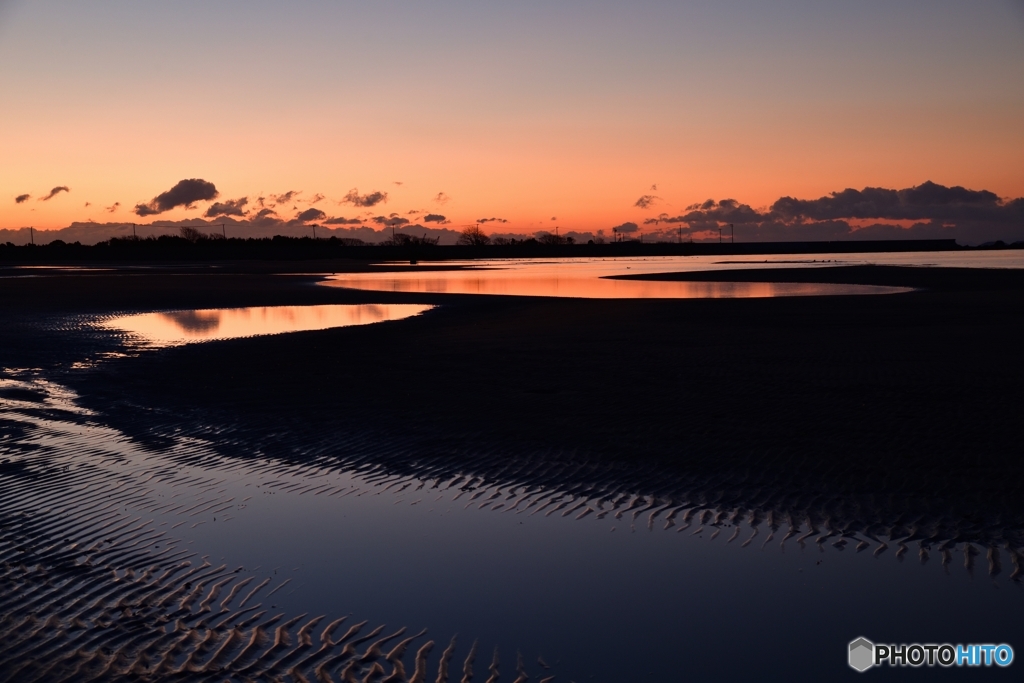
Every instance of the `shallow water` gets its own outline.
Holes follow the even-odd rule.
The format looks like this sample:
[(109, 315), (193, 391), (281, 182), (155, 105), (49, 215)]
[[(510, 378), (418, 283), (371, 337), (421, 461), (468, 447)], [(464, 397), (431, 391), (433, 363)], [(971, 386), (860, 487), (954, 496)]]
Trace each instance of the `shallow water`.
[(504, 271), (490, 271), (466, 270), (444, 275), (417, 276), (411, 273), (381, 273), (371, 277), (342, 275), (334, 276), (324, 284), (362, 290), (393, 292), (443, 294), (471, 294), (616, 299), (685, 299), (758, 298), (802, 296), (872, 295), (902, 293), (912, 289), (903, 287), (817, 283), (681, 282), (619, 280), (568, 276), (562, 277), (533, 276), (519, 273), (510, 277), (503, 276)]
[[(895, 486), (888, 495), (839, 496), (826, 484), (850, 471), (823, 457), (820, 479), (747, 461), (738, 471), (640, 473), (635, 468), (543, 452), (514, 459), (481, 436), (479, 453), (456, 453), (447, 461), (432, 460), (400, 427), (387, 434), (340, 433), (281, 408), (281, 418), (266, 426), (214, 416), (159, 422), (159, 406), (92, 404), (89, 411), (55, 372), (0, 370), (0, 643), (0, 680), (12, 670), (38, 672), (37, 680), (85, 680), (98, 671), (134, 669), (152, 680), (208, 677), (228, 669), (232, 680), (316, 680), (318, 665), (334, 680), (377, 680), (395, 671), (394, 680), (461, 681), (468, 659), (477, 681), (500, 669), (502, 680), (613, 681), (654, 680), (831, 680), (856, 674), (846, 666), (846, 644), (860, 635), (879, 642), (1019, 643), (1024, 516), (1011, 500), (1004, 516), (972, 507), (936, 506)], [(142, 327), (117, 337), (132, 354), (183, 352), (160, 348), (185, 342), (187, 333), (245, 336), (270, 332), (234, 327), (230, 310), (148, 315), (169, 330), (162, 336)], [(940, 472), (922, 472), (927, 492), (961, 487)], [(1011, 670), (931, 671), (931, 675), (1012, 676)], [(270, 456), (267, 435), (287, 444), (293, 457)], [(872, 671), (871, 676), (906, 676), (894, 669)], [(395, 461), (409, 465), (397, 475)]]
[[(0, 559), (0, 606), (17, 621), (0, 624), (8, 648), (0, 663), (21, 662), (42, 644), (69, 658), (66, 668), (57, 657), (50, 681), (79, 665), (75, 647), (101, 663), (139, 656), (137, 639), (160, 638), (150, 647), (174, 669), (210, 673), (214, 651), (267, 677), (284, 673), (278, 661), (292, 649), (306, 657), (301, 630), (317, 617), (312, 644), (330, 621), (351, 614), (335, 635), (368, 618), (360, 634), (387, 624), (348, 661), (360, 681), (376, 659), (369, 645), (403, 627), (407, 630), (381, 648), (386, 654), (400, 639), (417, 635), (404, 659), (411, 674), (415, 652), (433, 640), (421, 660), (431, 682), (453, 637), (451, 680), (459, 680), (473, 642), (478, 642), (474, 673), (483, 680), (497, 650), (501, 673), (512, 681), (518, 668), (535, 680), (554, 675), (564, 681), (678, 680), (741, 677), (823, 680), (853, 674), (845, 665), (845, 644), (861, 635), (877, 641), (1013, 642), (1024, 601), (1016, 559), (1017, 530), (992, 528), (993, 538), (1003, 538), (1011, 553), (933, 534), (927, 543), (900, 540), (916, 534), (897, 528), (890, 539), (843, 530), (843, 513), (830, 502), (828, 519), (772, 517), (756, 500), (799, 497), (800, 491), (759, 491), (743, 505), (709, 503), (722, 490), (713, 482), (669, 498), (606, 486), (567, 488), (577, 463), (518, 473), (508, 466), (487, 479), (452, 471), (400, 477), (366, 464), (360, 450), (408, 448), (408, 444), (341, 442), (332, 457), (292, 465), (233, 444), (230, 426), (204, 425), (207, 436), (179, 432), (159, 449), (144, 445), (106, 423), (103, 415), (80, 408), (73, 392), (30, 371), (7, 371), (0, 385)], [(242, 649), (254, 624), (268, 622), (259, 657)], [(874, 513), (866, 500), (856, 502), (857, 523), (871, 525)], [(284, 648), (273, 648), (274, 631), (283, 625)], [(915, 524), (949, 526), (910, 514)], [(243, 636), (232, 642), (232, 623)]]
[[(324, 285), (374, 291), (432, 293), (570, 297), (579, 298), (730, 298), (880, 294), (907, 292), (908, 288), (814, 283), (729, 283), (726, 273), (731, 270), (790, 268), (798, 267), (815, 268), (871, 264), (928, 267), (1024, 268), (1024, 250), (982, 252), (933, 252), (793, 255), (742, 256), (528, 259), (500, 259), (430, 263), (431, 272), (410, 267), (399, 272), (340, 274), (330, 276)], [(677, 272), (698, 272), (723, 270), (723, 282), (673, 282), (606, 279), (613, 276)], [(432, 270), (439, 266), (451, 266), (450, 272)]]
[(196, 342), (363, 325), (402, 319), (423, 313), (434, 307), (426, 305), (400, 304), (361, 304), (357, 305), (313, 305), (184, 310), (135, 314), (109, 318), (99, 323), (102, 327), (127, 333), (147, 345), (164, 346), (190, 342)]

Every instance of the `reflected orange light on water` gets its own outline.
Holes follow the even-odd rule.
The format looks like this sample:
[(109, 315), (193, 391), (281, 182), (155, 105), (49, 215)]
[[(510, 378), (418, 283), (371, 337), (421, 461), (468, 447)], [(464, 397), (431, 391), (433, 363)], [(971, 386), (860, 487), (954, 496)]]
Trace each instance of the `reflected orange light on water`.
[(187, 310), (138, 314), (117, 317), (103, 322), (104, 327), (138, 336), (150, 344), (162, 345), (215, 340), (362, 325), (411, 317), (434, 307), (426, 305), (400, 304), (362, 304), (348, 305), (280, 306), (221, 309)]
[[(1024, 268), (1024, 251), (984, 252), (830, 253), (803, 255), (783, 254), (752, 256), (709, 255), (699, 256), (519, 259), (454, 260), (434, 263), (431, 267), (452, 269), (423, 271), (420, 267), (391, 264), (396, 269), (388, 272), (336, 274), (328, 277), (323, 285), (373, 291), (440, 294), (466, 294), (581, 298), (660, 298), (664, 299), (719, 298), (760, 298), (796, 296), (874, 295), (908, 292), (909, 288), (865, 285), (772, 282), (772, 270), (797, 268), (826, 269), (839, 266), (868, 265), (893, 265), (926, 267)], [(700, 282), (611, 279), (616, 276), (721, 271), (721, 282)], [(764, 282), (729, 282), (729, 270), (765, 270)]]
[(907, 288), (877, 286), (812, 283), (730, 282), (689, 282), (649, 281), (575, 277), (541, 277), (505, 276), (500, 272), (462, 271), (444, 275), (421, 276), (388, 274), (384, 277), (336, 276), (324, 284), (362, 290), (413, 293), (499, 295), (514, 296), (613, 299), (701, 299), (724, 298), (763, 298), (789, 296), (880, 294), (906, 292)]

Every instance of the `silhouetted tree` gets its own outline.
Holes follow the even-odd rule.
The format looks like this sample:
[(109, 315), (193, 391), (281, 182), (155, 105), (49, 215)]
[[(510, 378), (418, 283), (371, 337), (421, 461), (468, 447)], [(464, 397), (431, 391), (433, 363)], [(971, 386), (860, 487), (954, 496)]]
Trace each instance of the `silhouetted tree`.
[(490, 244), (490, 239), (481, 229), (478, 225), (473, 225), (464, 229), (457, 242), (459, 245), (480, 246), (484, 246)]
[(195, 243), (201, 240), (206, 239), (206, 235), (196, 228), (189, 226), (181, 226), (179, 230), (181, 237), (193, 243)]
[(437, 245), (440, 237), (432, 238), (426, 235), (419, 236), (402, 233), (396, 233), (393, 237), (386, 240), (381, 244), (385, 246), (416, 247)]
[(566, 236), (560, 236), (556, 234), (545, 233), (538, 236), (538, 240), (541, 244), (548, 245), (559, 245), (574, 244), (574, 238)]

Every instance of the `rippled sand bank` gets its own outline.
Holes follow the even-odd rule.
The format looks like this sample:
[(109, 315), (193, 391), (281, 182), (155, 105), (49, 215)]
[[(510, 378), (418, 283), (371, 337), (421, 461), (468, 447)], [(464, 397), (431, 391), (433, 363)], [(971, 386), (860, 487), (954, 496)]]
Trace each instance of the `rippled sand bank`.
[[(570, 679), (596, 669), (634, 677), (713, 673), (703, 664), (678, 657), (679, 642), (717, 653), (708, 622), (748, 636), (781, 627), (826, 649), (852, 630), (891, 628), (910, 641), (930, 623), (966, 640), (980, 622), (988, 633), (1011, 628), (1021, 594), (986, 588), (1019, 586), (1023, 518), (1018, 427), (1022, 378), (1009, 350), (1021, 347), (1024, 297), (1013, 276), (872, 271), (859, 277), (922, 290), (899, 296), (757, 301), (611, 302), (393, 298), (395, 302), (440, 304), (424, 316), (397, 322), (157, 350), (138, 349), (100, 324), (113, 313), (191, 306), (366, 302), (354, 294), (253, 275), (218, 288), (218, 276), (157, 276), (121, 290), (98, 281), (90, 308), (43, 286), (15, 290), (36, 304), (6, 297), (0, 495), (4, 668), (27, 680), (208, 677), (333, 679), (460, 680), (468, 658), (478, 675)], [(821, 605), (844, 596), (876, 596), (881, 601), (870, 613), (849, 605), (826, 619)], [(753, 642), (730, 670), (754, 675), (761, 646)], [(630, 628), (604, 629), (595, 612)]]

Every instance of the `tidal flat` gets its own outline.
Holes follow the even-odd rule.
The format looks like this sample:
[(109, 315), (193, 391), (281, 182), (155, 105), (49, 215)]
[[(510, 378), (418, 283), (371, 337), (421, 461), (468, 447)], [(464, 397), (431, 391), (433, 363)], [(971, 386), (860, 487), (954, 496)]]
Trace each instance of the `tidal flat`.
[[(858, 675), (846, 665), (846, 644), (861, 635), (880, 642), (1019, 642), (1024, 514), (1019, 416), (1024, 405), (1024, 271), (1008, 268), (777, 264), (770, 272), (738, 263), (723, 273), (665, 268), (629, 276), (664, 281), (818, 283), (899, 289), (888, 294), (702, 299), (591, 299), (358, 290), (324, 285), (344, 262), (289, 276), (243, 266), (46, 272), (0, 278), (0, 367), (0, 675), (12, 680), (534, 680), (831, 679)], [(182, 317), (181, 312), (287, 306), (406, 306), (410, 317), (360, 325), (162, 345), (111, 323), (119, 317), (160, 314), (208, 328), (212, 314)], [(935, 670), (933, 674), (1011, 676), (1010, 670)], [(898, 669), (878, 669), (869, 675), (906, 675)]]

